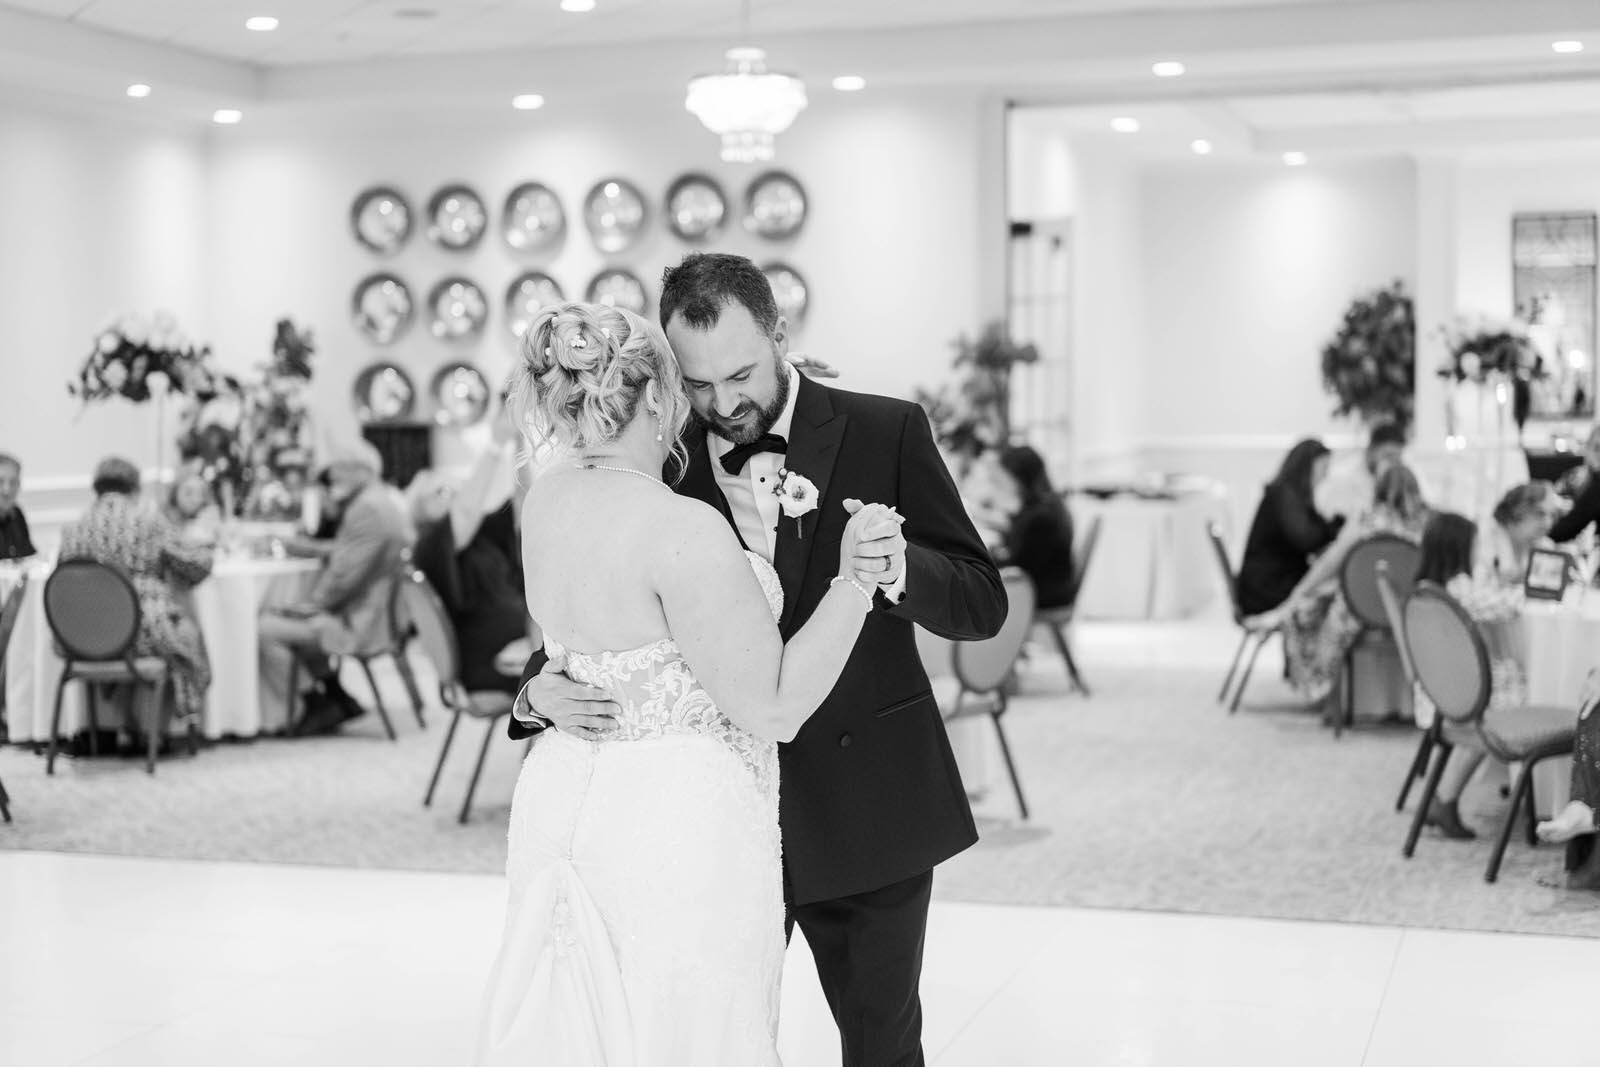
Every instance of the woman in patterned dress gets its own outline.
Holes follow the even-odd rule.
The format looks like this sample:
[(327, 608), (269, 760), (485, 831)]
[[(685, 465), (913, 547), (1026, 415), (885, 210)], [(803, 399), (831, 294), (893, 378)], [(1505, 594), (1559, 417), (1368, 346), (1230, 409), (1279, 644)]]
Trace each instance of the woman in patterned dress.
[(1395, 465), (1382, 472), (1375, 485), (1373, 502), (1357, 521), (1344, 528), (1335, 542), (1322, 554), (1286, 602), (1287, 618), (1284, 632), (1290, 682), (1310, 703), (1324, 700), (1332, 696), (1349, 649), (1361, 632), (1361, 624), (1355, 619), (1345, 601), (1339, 581), (1340, 570), (1351, 549), (1361, 540), (1378, 533), (1396, 534), (1416, 543), (1429, 516), (1416, 477), (1407, 467)]
[(142, 619), (134, 651), (138, 656), (156, 656), (166, 660), (174, 687), (176, 716), (197, 724), (212, 677), (202, 631), (178, 593), (199, 583), (211, 573), (214, 558), (210, 549), (185, 540), (168, 518), (156, 510), (144, 509), (139, 502), (140, 480), (139, 470), (126, 459), (114, 457), (102, 461), (96, 468), (93, 485), (96, 498), (84, 516), (63, 530), (60, 559), (87, 558), (116, 567), (130, 578), (139, 598)]

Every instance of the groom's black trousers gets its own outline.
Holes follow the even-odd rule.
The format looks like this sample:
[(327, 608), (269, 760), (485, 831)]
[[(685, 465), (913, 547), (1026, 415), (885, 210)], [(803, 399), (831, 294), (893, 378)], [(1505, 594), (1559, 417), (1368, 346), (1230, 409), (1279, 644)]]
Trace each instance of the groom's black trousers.
[(933, 877), (931, 870), (890, 886), (844, 898), (787, 907), (785, 933), (788, 938), (798, 923), (812, 952), (823, 989), (841, 1035), (843, 1067), (925, 1067), (921, 1043), (922, 1016), (919, 991), (925, 934)]

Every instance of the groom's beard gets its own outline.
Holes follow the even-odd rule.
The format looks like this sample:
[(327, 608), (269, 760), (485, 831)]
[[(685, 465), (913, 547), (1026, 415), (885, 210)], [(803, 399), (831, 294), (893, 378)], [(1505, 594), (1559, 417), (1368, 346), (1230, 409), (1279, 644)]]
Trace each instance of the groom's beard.
[(765, 406), (757, 409), (757, 416), (746, 423), (739, 422), (747, 408), (742, 405), (734, 420), (725, 419), (714, 412), (696, 416), (708, 431), (736, 445), (751, 443), (770, 431), (778, 420), (787, 404), (791, 388), (790, 375), (786, 367), (778, 366), (777, 371), (777, 388), (773, 400)]

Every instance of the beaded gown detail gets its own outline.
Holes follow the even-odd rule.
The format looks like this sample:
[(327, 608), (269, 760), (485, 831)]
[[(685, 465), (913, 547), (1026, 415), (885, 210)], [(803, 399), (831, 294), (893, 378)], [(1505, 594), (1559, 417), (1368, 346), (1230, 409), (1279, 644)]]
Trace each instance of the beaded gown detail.
[[(634, 649), (588, 654), (568, 651), (546, 638), (550, 656), (565, 655), (569, 677), (607, 690), (621, 709), (617, 728), (602, 741), (583, 741), (552, 729), (541, 732), (524, 764), (512, 803), (507, 866), (509, 897), (502, 946), (486, 991), (477, 1062), (482, 1067), (779, 1067), (776, 1038), (784, 944), (777, 744), (755, 738), (719, 712), (670, 637)], [(747, 553), (776, 619), (784, 601), (777, 574), (763, 558)]]

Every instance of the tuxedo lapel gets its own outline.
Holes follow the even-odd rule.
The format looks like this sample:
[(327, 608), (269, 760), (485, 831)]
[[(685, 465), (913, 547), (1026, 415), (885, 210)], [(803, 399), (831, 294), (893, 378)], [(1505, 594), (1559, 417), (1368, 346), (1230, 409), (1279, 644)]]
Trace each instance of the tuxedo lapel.
[(733, 516), (729, 503), (717, 484), (711, 465), (710, 449), (705, 434), (700, 432), (695, 440), (687, 442), (689, 453), (684, 476), (675, 488), (677, 492), (700, 500), (718, 509), (733, 530), (742, 547), (748, 548)]
[(798, 520), (781, 515), (778, 526), (774, 564), (785, 592), (785, 602), (782, 624), (787, 627), (805, 577), (812, 550), (816, 548), (822, 510), (834, 505), (828, 498), (828, 489), (846, 426), (846, 416), (836, 413), (826, 389), (797, 374), (798, 394), (784, 464), (786, 470), (809, 479), (816, 487), (818, 508)]

